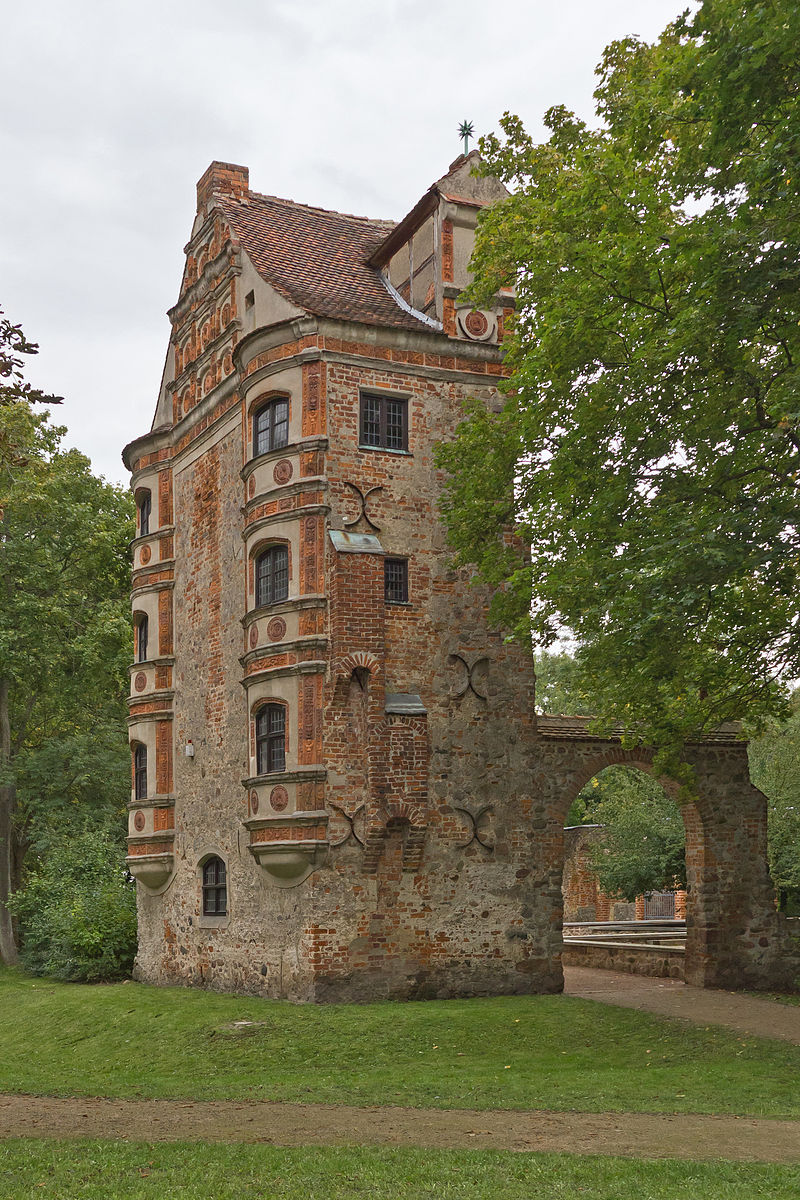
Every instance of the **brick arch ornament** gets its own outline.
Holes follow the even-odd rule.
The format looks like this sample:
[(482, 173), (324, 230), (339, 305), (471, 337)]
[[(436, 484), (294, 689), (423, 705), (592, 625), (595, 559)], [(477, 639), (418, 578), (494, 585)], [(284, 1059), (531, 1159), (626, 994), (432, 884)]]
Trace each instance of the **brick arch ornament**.
[(414, 874), (419, 873), (428, 825), (426, 806), (401, 800), (384, 804), (378, 812), (371, 815), (365, 830), (363, 868), (365, 874), (376, 874), (385, 843), (391, 823), (403, 825), (406, 829), (402, 858), (402, 871)]
[(359, 651), (347, 655), (335, 661), (332, 672), (335, 680), (334, 693), (334, 704), (341, 705), (346, 703), (350, 681), (354, 672), (359, 671), (367, 671), (372, 678), (379, 671), (380, 663), (376, 655), (370, 651)]

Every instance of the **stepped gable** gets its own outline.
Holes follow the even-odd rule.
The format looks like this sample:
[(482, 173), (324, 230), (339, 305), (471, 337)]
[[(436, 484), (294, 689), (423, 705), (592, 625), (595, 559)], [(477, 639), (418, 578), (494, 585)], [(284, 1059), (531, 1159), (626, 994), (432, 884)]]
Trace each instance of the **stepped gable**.
[(426, 325), (398, 307), (382, 283), (380, 273), (366, 261), (394, 228), (394, 223), (338, 213), (248, 191), (242, 201), (216, 195), (215, 199), (238, 236), (243, 247), (263, 278), (287, 299), (316, 316), (419, 331)]

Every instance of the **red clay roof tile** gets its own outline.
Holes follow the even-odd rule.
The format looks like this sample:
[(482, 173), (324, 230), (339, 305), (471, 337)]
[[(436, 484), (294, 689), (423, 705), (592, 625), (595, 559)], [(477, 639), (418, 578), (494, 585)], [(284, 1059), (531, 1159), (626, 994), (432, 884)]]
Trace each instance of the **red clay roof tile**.
[(366, 260), (393, 229), (393, 223), (338, 213), (248, 191), (245, 204), (220, 195), (216, 198), (245, 250), (263, 278), (287, 299), (311, 314), (372, 325), (418, 330), (429, 327), (398, 307), (385, 288), (376, 269), (367, 265)]

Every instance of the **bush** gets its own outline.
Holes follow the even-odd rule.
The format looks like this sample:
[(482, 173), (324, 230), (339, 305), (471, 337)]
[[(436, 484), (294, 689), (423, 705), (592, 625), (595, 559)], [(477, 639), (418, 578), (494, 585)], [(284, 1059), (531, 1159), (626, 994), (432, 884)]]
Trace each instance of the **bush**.
[(9, 905), (20, 922), (21, 964), (33, 974), (50, 976), (67, 981), (93, 982), (120, 979), (130, 975), (136, 950), (136, 916), (135, 885), (126, 871), (120, 844), (104, 831), (87, 830), (66, 839), (49, 850), (29, 872), (24, 888), (17, 892)]

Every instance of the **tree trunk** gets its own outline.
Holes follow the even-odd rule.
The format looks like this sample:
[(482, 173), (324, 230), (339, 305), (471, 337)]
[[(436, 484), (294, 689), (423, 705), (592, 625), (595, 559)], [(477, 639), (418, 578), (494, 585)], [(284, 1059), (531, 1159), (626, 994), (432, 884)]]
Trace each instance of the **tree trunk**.
[[(11, 915), (6, 906), (6, 902), (13, 889), (13, 816), (15, 804), (15, 789), (13, 784), (0, 784), (0, 960), (8, 965), (16, 963), (18, 956)], [(0, 767), (7, 766), (11, 757), (11, 739), (8, 680), (0, 679)]]

